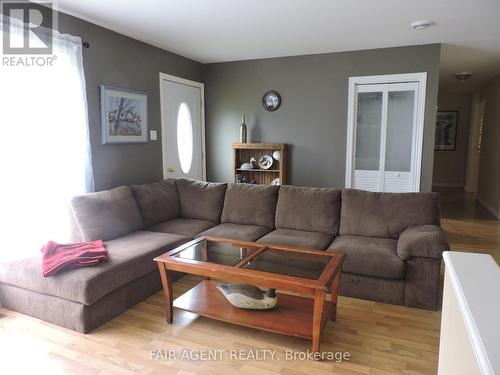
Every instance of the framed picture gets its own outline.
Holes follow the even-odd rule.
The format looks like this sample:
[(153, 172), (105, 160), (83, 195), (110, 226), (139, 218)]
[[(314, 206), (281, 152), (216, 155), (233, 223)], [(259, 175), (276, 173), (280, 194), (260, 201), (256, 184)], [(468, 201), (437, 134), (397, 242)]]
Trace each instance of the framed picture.
[(102, 144), (117, 143), (138, 143), (147, 142), (148, 124), (147, 112), (148, 98), (147, 94), (143, 92), (129, 90), (110, 87), (101, 85), (101, 120)]
[(437, 113), (435, 133), (435, 150), (439, 150), (452, 151), (456, 149), (457, 122), (458, 118), (458, 111), (442, 111)]

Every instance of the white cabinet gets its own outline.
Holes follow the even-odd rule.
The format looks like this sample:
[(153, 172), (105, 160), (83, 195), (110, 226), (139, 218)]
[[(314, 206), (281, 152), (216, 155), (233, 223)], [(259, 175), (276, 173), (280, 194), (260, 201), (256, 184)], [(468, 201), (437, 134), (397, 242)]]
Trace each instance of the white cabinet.
[(420, 173), (422, 146), (423, 122), (425, 99), (426, 73), (363, 77), (351, 77), (349, 82), (348, 131), (347, 142), (346, 187), (375, 191), (398, 192), (420, 191)]

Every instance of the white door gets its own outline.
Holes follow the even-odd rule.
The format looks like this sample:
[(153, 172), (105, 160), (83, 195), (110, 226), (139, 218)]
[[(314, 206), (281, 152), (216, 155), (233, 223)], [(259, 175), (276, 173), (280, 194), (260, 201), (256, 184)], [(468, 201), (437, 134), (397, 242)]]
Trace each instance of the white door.
[(162, 112), (162, 140), (163, 162), (163, 178), (178, 178), (183, 177), (201, 180), (205, 180), (204, 141), (204, 115), (203, 111), (204, 89), (203, 84), (160, 73), (160, 84)]
[(346, 171), (346, 186), (369, 191), (402, 192), (420, 191), (420, 172), (423, 126), (423, 107), (420, 82), (393, 82), (389, 83), (362, 83), (353, 85), (349, 99), (349, 110), (348, 139)]

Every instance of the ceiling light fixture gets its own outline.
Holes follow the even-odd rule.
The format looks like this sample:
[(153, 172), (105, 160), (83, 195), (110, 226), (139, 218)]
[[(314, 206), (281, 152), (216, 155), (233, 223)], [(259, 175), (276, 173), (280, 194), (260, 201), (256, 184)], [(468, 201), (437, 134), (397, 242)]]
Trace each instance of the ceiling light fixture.
[(472, 72), (462, 71), (464, 72), (458, 72), (453, 74), (456, 79), (462, 82), (466, 81), (467, 80), (472, 76)]
[(422, 20), (418, 21), (416, 21), (411, 24), (410, 27), (415, 30), (424, 30), (435, 24), (433, 22)]

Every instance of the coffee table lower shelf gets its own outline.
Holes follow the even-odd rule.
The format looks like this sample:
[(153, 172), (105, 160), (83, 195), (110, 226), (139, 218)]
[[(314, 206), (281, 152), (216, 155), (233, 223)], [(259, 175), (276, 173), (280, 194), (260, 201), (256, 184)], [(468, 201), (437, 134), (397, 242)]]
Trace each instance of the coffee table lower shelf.
[[(312, 339), (313, 313), (314, 299), (286, 294), (278, 294), (278, 304), (273, 310), (249, 310), (237, 308), (230, 304), (222, 294), (216, 289), (217, 281), (205, 280), (175, 300), (173, 304), (174, 307), (206, 317), (242, 326), (280, 334), (307, 339)], [(333, 308), (331, 303), (324, 303), (321, 327), (323, 327), (331, 316)]]

